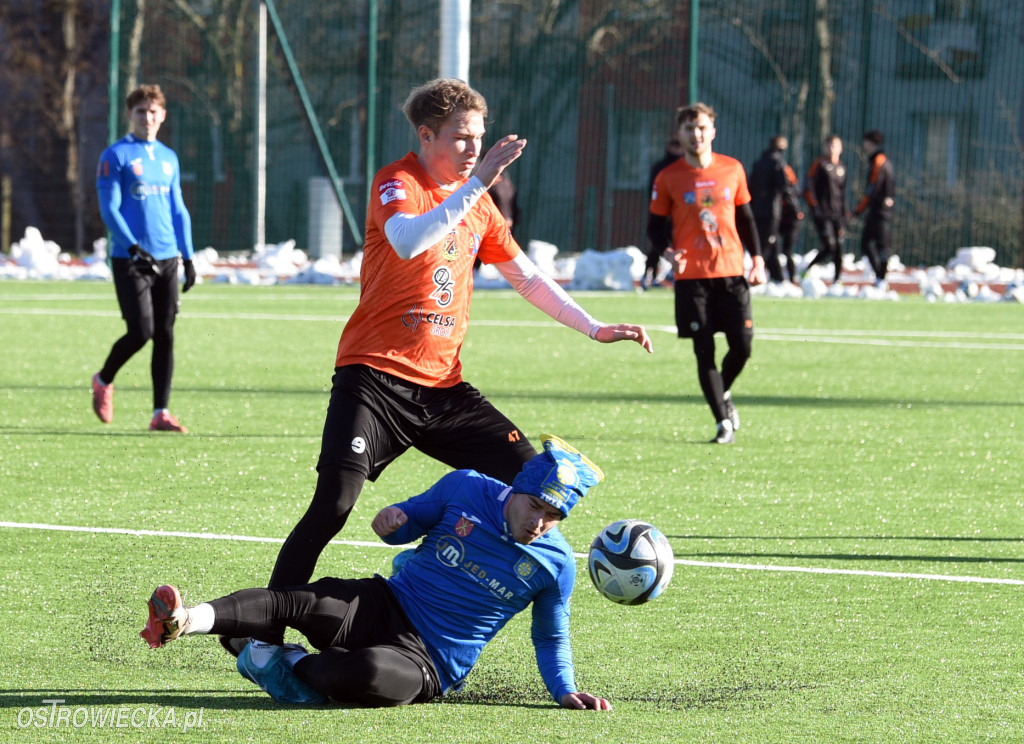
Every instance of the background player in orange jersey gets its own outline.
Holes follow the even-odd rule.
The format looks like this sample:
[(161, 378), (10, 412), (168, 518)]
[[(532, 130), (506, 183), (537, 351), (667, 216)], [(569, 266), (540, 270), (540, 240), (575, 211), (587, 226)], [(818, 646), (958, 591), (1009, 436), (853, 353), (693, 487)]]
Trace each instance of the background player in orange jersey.
[[(367, 217), (359, 303), (342, 332), (317, 468), (318, 480), (311, 504), (282, 547), (269, 583), (270, 589), (308, 583), (323, 547), (342, 529), (366, 479), (375, 480), (390, 463), (411, 446), (455, 469), (471, 469), (509, 483), (537, 452), (518, 427), (463, 378), (459, 354), (468, 325), (475, 258), (494, 265), (523, 297), (554, 319), (602, 343), (633, 340), (649, 352), (653, 349), (647, 331), (637, 324), (603, 324), (592, 317), (522, 252), (487, 190), (521, 154), (527, 142), (513, 134), (501, 138), (481, 157), (487, 107), (484, 97), (459, 79), (436, 79), (413, 90), (402, 108), (417, 136), (419, 148), (380, 170), (373, 181)], [(279, 634), (262, 637), (249, 652), (254, 661), (269, 659), (283, 639)], [(224, 641), (229, 650), (239, 651), (238, 645)]]
[[(766, 277), (744, 169), (738, 160), (711, 151), (716, 132), (714, 110), (706, 104), (698, 103), (679, 109), (677, 124), (685, 155), (657, 175), (651, 195), (648, 234), (652, 244), (663, 250), (674, 266), (675, 312), (678, 337), (692, 339), (701, 388), (718, 425), (712, 443), (733, 443), (740, 421), (731, 397), (731, 387), (751, 355), (753, 328), (749, 286), (765, 283)], [(720, 372), (716, 366), (714, 333), (723, 331), (729, 344)], [(753, 257), (749, 280), (744, 277), (744, 245)]]

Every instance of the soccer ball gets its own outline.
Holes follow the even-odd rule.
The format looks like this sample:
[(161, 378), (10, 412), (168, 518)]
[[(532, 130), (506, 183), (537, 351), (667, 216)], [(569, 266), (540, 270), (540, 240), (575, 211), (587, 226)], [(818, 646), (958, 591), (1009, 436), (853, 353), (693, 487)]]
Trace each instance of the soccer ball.
[(638, 520), (626, 519), (610, 524), (599, 533), (591, 545), (588, 557), (588, 568), (591, 580), (602, 595), (614, 602), (627, 605), (641, 604), (659, 596), (671, 581), (674, 565), (674, 553), (665, 535), (652, 525)]

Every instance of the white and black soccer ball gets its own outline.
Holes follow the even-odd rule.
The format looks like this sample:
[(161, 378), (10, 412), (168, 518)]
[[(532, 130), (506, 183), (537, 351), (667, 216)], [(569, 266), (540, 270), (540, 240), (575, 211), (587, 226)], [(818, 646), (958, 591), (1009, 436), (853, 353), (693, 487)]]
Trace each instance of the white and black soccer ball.
[(659, 596), (671, 581), (674, 565), (674, 555), (670, 543), (662, 532), (650, 524), (638, 520), (628, 519), (614, 522), (603, 529), (592, 542), (588, 557), (588, 568), (591, 580), (602, 595), (614, 602), (627, 605), (642, 604)]

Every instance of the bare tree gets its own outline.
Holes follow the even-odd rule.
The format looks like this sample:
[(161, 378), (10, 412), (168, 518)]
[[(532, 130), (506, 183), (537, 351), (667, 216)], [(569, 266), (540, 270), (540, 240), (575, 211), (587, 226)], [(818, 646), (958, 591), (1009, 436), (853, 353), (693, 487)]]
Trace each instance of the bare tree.
[(96, 47), (106, 24), (100, 0), (7, 0), (0, 5), (0, 35), (4, 42), (0, 48), (0, 95), (5, 103), (0, 109), (0, 134), (3, 168), (14, 180), (37, 172), (46, 188), (32, 189), (22, 182), (14, 190), (11, 221), (19, 227), (37, 226), (66, 250), (82, 252), (91, 224), (97, 224), (99, 218), (89, 213), (83, 191), (83, 169), (80, 154), (81, 129), (79, 83), (83, 72), (88, 74), (95, 62)]

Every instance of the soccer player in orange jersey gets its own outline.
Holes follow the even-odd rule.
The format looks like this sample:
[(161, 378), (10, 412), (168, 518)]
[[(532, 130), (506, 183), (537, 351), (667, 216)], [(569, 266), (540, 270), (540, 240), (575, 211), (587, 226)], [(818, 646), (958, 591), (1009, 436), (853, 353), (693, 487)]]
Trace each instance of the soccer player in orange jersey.
[[(712, 443), (733, 443), (740, 422), (729, 391), (751, 354), (753, 327), (749, 286), (765, 283), (766, 277), (744, 167), (735, 159), (711, 151), (716, 132), (714, 110), (706, 104), (698, 103), (679, 109), (677, 120), (679, 137), (684, 149), (683, 157), (657, 174), (652, 192), (647, 232), (652, 244), (661, 248), (674, 267), (675, 311), (678, 337), (692, 339), (701, 388), (718, 425)], [(720, 372), (716, 366), (714, 333), (723, 331), (729, 344)], [(744, 275), (744, 245), (753, 257), (749, 280)]]
[[(518, 427), (463, 378), (459, 355), (468, 325), (475, 259), (494, 265), (518, 293), (549, 316), (599, 342), (635, 341), (649, 352), (653, 349), (646, 329), (636, 324), (603, 324), (592, 317), (523, 253), (487, 191), (521, 154), (527, 142), (513, 133), (501, 138), (481, 157), (487, 107), (484, 97), (459, 79), (436, 79), (413, 90), (402, 108), (418, 139), (418, 150), (381, 169), (373, 180), (367, 217), (359, 303), (342, 332), (317, 468), (318, 480), (310, 506), (281, 548), (269, 585), (271, 589), (308, 583), (323, 547), (342, 529), (366, 479), (374, 481), (389, 464), (411, 447), (456, 469), (470, 468), (509, 483), (537, 451)], [(259, 639), (273, 645), (282, 642), (280, 634)], [(261, 659), (260, 643), (249, 654)], [(232, 651), (238, 644), (224, 643)]]

